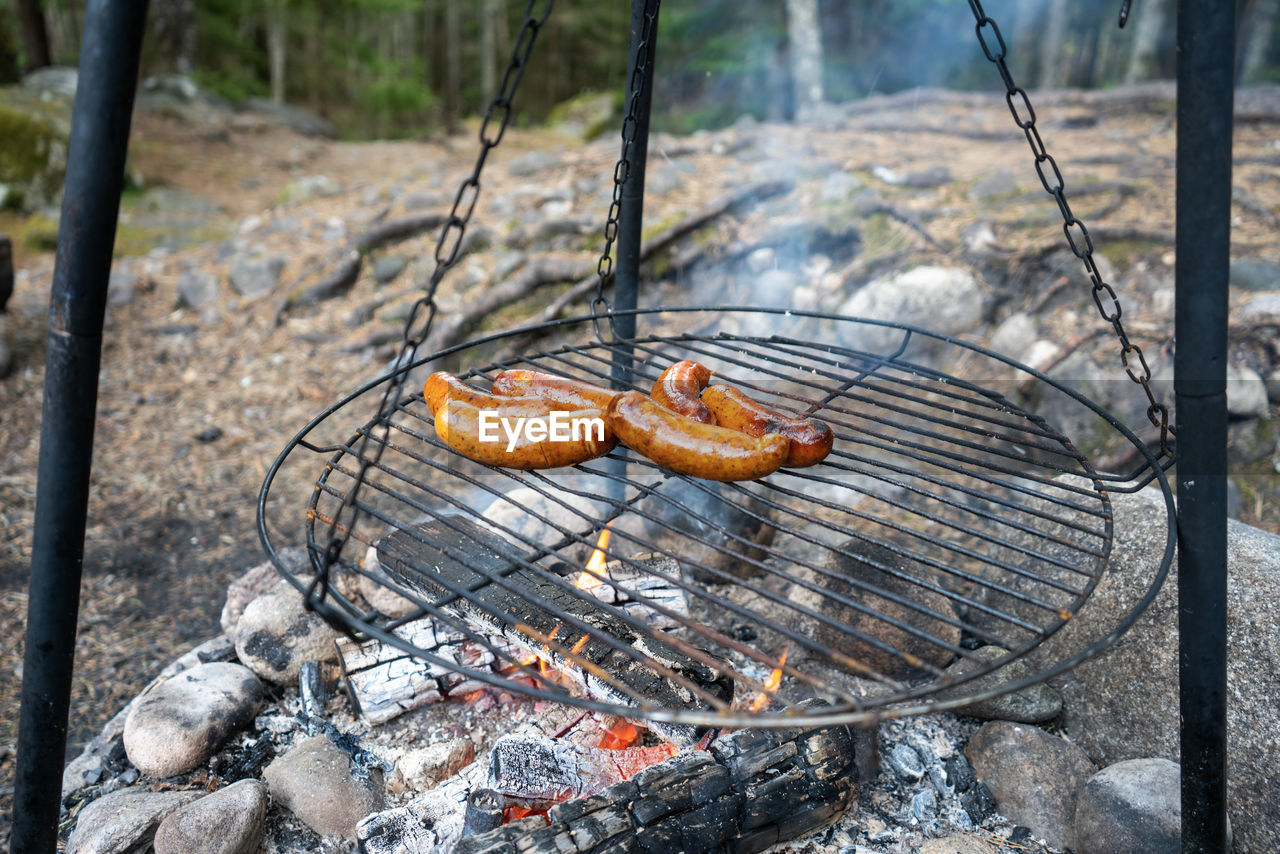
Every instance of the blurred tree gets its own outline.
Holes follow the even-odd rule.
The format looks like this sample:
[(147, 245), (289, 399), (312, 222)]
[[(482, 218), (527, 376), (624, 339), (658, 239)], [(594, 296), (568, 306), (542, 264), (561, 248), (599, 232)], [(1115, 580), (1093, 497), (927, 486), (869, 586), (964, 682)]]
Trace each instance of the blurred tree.
[(1249, 0), (1239, 18), (1241, 37), (1239, 46), (1241, 57), (1238, 78), (1241, 83), (1259, 82), (1269, 77), (1266, 72), (1278, 22), (1280, 22), (1280, 0)]
[(1165, 58), (1172, 48), (1174, 16), (1170, 0), (1144, 0), (1132, 10), (1129, 26), (1136, 26), (1129, 64), (1124, 76), (1124, 82), (1130, 83), (1166, 75)]
[(13, 0), (18, 15), (21, 34), (24, 60), (23, 66), (26, 73), (52, 64), (48, 33), (43, 11), (39, 0)]
[(786, 16), (792, 89), (796, 116), (803, 116), (809, 113), (824, 100), (823, 77), (823, 54), (818, 9), (818, 0), (786, 0)]
[(0, 85), (5, 85), (17, 82), (20, 78), (17, 46), (10, 31), (8, 18), (0, 14)]

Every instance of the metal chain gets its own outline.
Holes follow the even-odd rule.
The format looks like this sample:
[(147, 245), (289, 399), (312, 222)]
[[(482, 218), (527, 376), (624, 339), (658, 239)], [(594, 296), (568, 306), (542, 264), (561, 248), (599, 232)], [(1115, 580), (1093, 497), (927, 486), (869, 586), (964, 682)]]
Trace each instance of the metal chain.
[(646, 4), (644, 19), (636, 52), (636, 62), (631, 74), (629, 88), (631, 95), (622, 127), (622, 145), (620, 157), (615, 166), (613, 192), (604, 230), (605, 245), (597, 265), (598, 280), (595, 297), (591, 304), (591, 315), (597, 316), (601, 308), (608, 312), (611, 306), (603, 294), (606, 282), (613, 272), (612, 247), (617, 237), (622, 189), (630, 174), (631, 166), (628, 155), (636, 136), (638, 107), (642, 88), (648, 66), (652, 62), (653, 30), (659, 12), (660, 0), (650, 0)]
[[(364, 430), (355, 453), (358, 461), (354, 482), (344, 496), (342, 504), (330, 522), (326, 533), (327, 543), (320, 572), (307, 591), (308, 606), (324, 611), (323, 599), (327, 595), (329, 571), (349, 541), (361, 513), (355, 499), (365, 480), (368, 470), (377, 466), (385, 448), (385, 441), (372, 438), (379, 428), (386, 428), (403, 394), (410, 366), (416, 359), (419, 348), (426, 342), (437, 312), (434, 299), (438, 285), (446, 273), (456, 262), (481, 189), (480, 176), (490, 151), (500, 143), (512, 117), (512, 102), (524, 73), (538, 33), (550, 14), (554, 0), (528, 0), (524, 20), (514, 44), (511, 57), (497, 93), (490, 102), (479, 130), (480, 150), (471, 174), (460, 184), (448, 217), (441, 230), (434, 254), (436, 264), (423, 295), (412, 306), (402, 336), (402, 344), (393, 364), (397, 372), (394, 381), (388, 382), (379, 404), (375, 430)], [(540, 14), (534, 15), (535, 7), (540, 7)]]
[(1119, 341), (1121, 361), (1129, 377), (1143, 389), (1148, 400), (1147, 417), (1160, 432), (1160, 454), (1170, 454), (1169, 410), (1155, 399), (1151, 383), (1152, 374), (1140, 346), (1131, 341), (1121, 320), (1122, 310), (1115, 289), (1103, 279), (1093, 257), (1094, 246), (1087, 228), (1074, 214), (1067, 200), (1063, 178), (1055, 159), (1049, 154), (1036, 126), (1036, 116), (1026, 91), (1015, 83), (1005, 60), (1007, 47), (997, 23), (984, 13), (980, 0), (968, 0), (975, 17), (977, 37), (987, 59), (995, 64), (1006, 87), (1006, 100), (1017, 126), (1024, 132), (1035, 158), (1036, 172), (1045, 190), (1054, 197), (1064, 221), (1063, 230), (1072, 252), (1081, 260), (1092, 283), (1092, 297), (1101, 317), (1111, 325)]
[(1124, 28), (1129, 18), (1131, 5), (1131, 0), (1122, 0), (1118, 24), (1119, 28)]

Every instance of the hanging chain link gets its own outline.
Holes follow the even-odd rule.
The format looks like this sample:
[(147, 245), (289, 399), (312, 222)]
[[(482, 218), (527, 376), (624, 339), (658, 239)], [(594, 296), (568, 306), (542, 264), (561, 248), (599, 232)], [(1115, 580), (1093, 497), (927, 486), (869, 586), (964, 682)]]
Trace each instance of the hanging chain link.
[(471, 173), (460, 185), (434, 251), (435, 266), (422, 296), (413, 304), (404, 328), (401, 347), (394, 362), (397, 377), (388, 383), (380, 401), (374, 429), (363, 431), (356, 453), (358, 463), (353, 482), (326, 531), (327, 544), (320, 571), (307, 593), (308, 606), (324, 611), (327, 606), (322, 602), (328, 591), (329, 572), (350, 539), (360, 515), (356, 498), (365, 481), (368, 470), (377, 466), (385, 448), (385, 440), (373, 438), (376, 432), (387, 429), (391, 417), (401, 400), (411, 364), (416, 360), (419, 348), (427, 341), (437, 310), (435, 295), (440, 281), (457, 260), (481, 189), (480, 176), (490, 151), (500, 143), (512, 118), (512, 104), (538, 34), (550, 14), (554, 0), (528, 0), (523, 23), (514, 43), (512, 54), (497, 93), (490, 102), (479, 130), (480, 150)]
[(629, 85), (630, 96), (627, 112), (622, 125), (622, 145), (620, 157), (615, 166), (612, 199), (604, 228), (605, 244), (597, 265), (598, 280), (595, 297), (591, 304), (591, 314), (597, 317), (602, 307), (607, 313), (610, 309), (609, 301), (603, 296), (606, 282), (612, 274), (614, 264), (611, 254), (618, 233), (621, 196), (624, 184), (630, 176), (631, 166), (629, 158), (630, 149), (636, 137), (640, 97), (649, 64), (653, 61), (653, 31), (659, 11), (660, 0), (650, 0), (646, 4), (643, 23), (636, 51), (636, 62), (631, 74)]
[(1131, 5), (1131, 0), (1122, 0), (1118, 24), (1119, 28), (1124, 28), (1129, 18)]
[(997, 23), (984, 13), (980, 0), (968, 0), (975, 17), (977, 38), (987, 59), (995, 64), (1006, 87), (1006, 100), (1015, 122), (1024, 133), (1034, 155), (1036, 172), (1045, 190), (1055, 199), (1063, 219), (1063, 230), (1072, 253), (1081, 260), (1092, 283), (1093, 300), (1102, 319), (1111, 325), (1119, 341), (1121, 362), (1131, 380), (1142, 388), (1148, 400), (1147, 417), (1160, 432), (1160, 455), (1170, 455), (1169, 412), (1167, 406), (1157, 401), (1152, 388), (1152, 373), (1140, 346), (1131, 341), (1121, 320), (1122, 310), (1115, 289), (1103, 279), (1093, 256), (1094, 247), (1086, 225), (1075, 216), (1067, 200), (1063, 177), (1056, 161), (1048, 151), (1036, 126), (1036, 116), (1027, 92), (1015, 83), (1006, 62), (1007, 47)]

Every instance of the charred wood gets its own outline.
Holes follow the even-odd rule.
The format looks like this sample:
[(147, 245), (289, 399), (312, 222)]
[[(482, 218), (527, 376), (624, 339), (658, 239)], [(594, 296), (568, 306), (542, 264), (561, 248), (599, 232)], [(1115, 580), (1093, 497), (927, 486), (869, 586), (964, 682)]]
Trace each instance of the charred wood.
[(463, 838), (454, 849), (455, 854), (561, 854), (611, 852), (731, 852), (749, 854), (783, 841), (806, 835), (833, 823), (850, 807), (856, 791), (855, 735), (845, 726), (812, 730), (742, 730), (719, 738), (708, 751), (686, 751), (596, 795), (555, 805), (549, 810), (549, 825), (537, 820), (517, 821), (485, 834)]
[[(469, 520), (454, 517), (447, 523), (438, 519), (414, 529), (397, 531), (378, 543), (378, 559), (395, 584), (461, 620), (478, 632), (501, 637), (546, 661), (597, 699), (624, 705), (647, 703), (664, 708), (709, 709), (715, 700), (727, 703), (732, 697), (732, 684), (711, 668), (664, 640), (661, 632), (633, 627), (614, 609), (565, 582), (557, 582), (503, 555), (513, 547)], [(685, 745), (696, 741), (701, 732), (694, 726), (655, 722), (652, 727), (668, 740)], [(566, 628), (554, 646), (548, 641)]]

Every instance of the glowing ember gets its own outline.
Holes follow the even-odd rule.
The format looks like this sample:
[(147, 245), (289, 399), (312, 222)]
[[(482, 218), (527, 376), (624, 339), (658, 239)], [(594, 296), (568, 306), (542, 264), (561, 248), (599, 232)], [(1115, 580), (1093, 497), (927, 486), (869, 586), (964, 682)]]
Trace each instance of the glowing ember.
[(595, 550), (592, 553), (575, 583), (578, 588), (589, 591), (593, 590), (603, 584), (602, 578), (607, 561), (604, 549), (608, 546), (611, 534), (611, 530), (606, 526), (600, 533)]
[(779, 667), (775, 668), (766, 682), (763, 691), (756, 696), (749, 707), (749, 711), (754, 713), (763, 710), (781, 683), (782, 675), (782, 665), (785, 665), (788, 650), (784, 649), (779, 661)]
[(540, 810), (528, 809), (517, 806), (510, 806), (505, 808), (503, 816), (503, 824), (530, 816), (540, 816), (549, 821), (548, 815), (548, 811), (544, 809)]
[(640, 732), (635, 726), (625, 720), (619, 720), (617, 724), (605, 731), (598, 746), (610, 750), (618, 750), (633, 746), (640, 739)]

